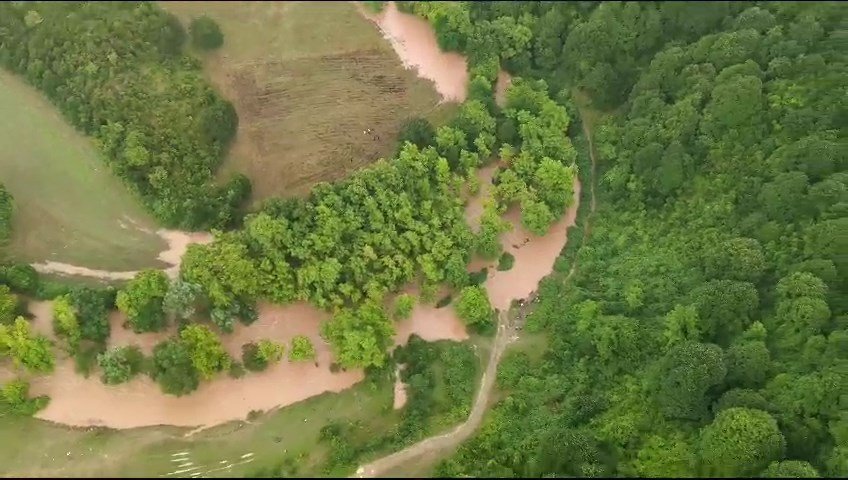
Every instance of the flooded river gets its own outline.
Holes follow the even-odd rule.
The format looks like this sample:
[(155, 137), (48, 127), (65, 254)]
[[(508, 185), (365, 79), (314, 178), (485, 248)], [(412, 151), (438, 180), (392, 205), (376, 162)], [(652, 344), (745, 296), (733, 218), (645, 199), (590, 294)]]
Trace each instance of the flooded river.
[(385, 38), (389, 41), (403, 64), (407, 68), (414, 68), (420, 77), (433, 81), (437, 92), (442, 96), (443, 101), (460, 102), (464, 101), (467, 95), (468, 72), (466, 58), (457, 53), (443, 52), (439, 49), (435, 33), (426, 20), (411, 14), (400, 12), (394, 2), (388, 2), (379, 14), (370, 13), (357, 2), (357, 6), (362, 14), (377, 25)]
[[(248, 372), (242, 379), (233, 379), (222, 373), (189, 395), (181, 397), (165, 396), (152, 380), (143, 375), (124, 385), (110, 386), (102, 384), (97, 372), (87, 379), (75, 373), (72, 358), (59, 359), (55, 374), (32, 379), (32, 394), (48, 394), (52, 401), (37, 416), (43, 419), (75, 426), (104, 426), (126, 428), (155, 425), (209, 426), (245, 418), (252, 410), (267, 410), (291, 404), (325, 392), (337, 392), (350, 387), (363, 378), (363, 371), (330, 372), (331, 352), (319, 333), (321, 323), (329, 318), (329, 314), (306, 304), (282, 306), (263, 304), (259, 306), (259, 319), (251, 326), (237, 325), (233, 334), (221, 336), (226, 348), (236, 359), (241, 358), (241, 345), (267, 337), (289, 346), (294, 335), (305, 335), (312, 339), (317, 351), (316, 362), (290, 363), (286, 359), (260, 373)], [(580, 186), (575, 178), (574, 191), (575, 203), (544, 237), (536, 237), (521, 228), (518, 209), (509, 210), (505, 216), (515, 228), (502, 236), (503, 248), (515, 257), (513, 269), (498, 273), (496, 263), (475, 259), (469, 267), (472, 272), (488, 265), (489, 273), (485, 287), (495, 308), (505, 311), (513, 300), (525, 298), (536, 289), (539, 281), (552, 271), (553, 264), (566, 242), (566, 229), (574, 223)], [(364, 14), (377, 24), (405, 64), (433, 82), (445, 101), (463, 101), (466, 95), (467, 67), (463, 57), (439, 51), (432, 31), (426, 21), (398, 11), (393, 2), (379, 15)], [(396, 324), (395, 344), (404, 344), (413, 333), (431, 341), (443, 339), (464, 340), (469, 336), (451, 306), (439, 308), (418, 302), (409, 319)], [(211, 235), (164, 231), (158, 232), (170, 246), (158, 258), (171, 266), (166, 270), (172, 277), (178, 273), (180, 260), (189, 243), (209, 243)], [(139, 335), (123, 328), (124, 317), (114, 311), (110, 319), (112, 327), (110, 346), (137, 344), (149, 355), (155, 345), (174, 332), (167, 332)], [(46, 263), (35, 266), (41, 272), (77, 274), (109, 279), (130, 279), (136, 272), (103, 272), (64, 264)], [(481, 187), (479, 195), (469, 201), (466, 211), (467, 221), (473, 226), (478, 222), (483, 200), (489, 192), (496, 164), (478, 171)], [(30, 305), (35, 328), (52, 337), (50, 302), (35, 302)], [(502, 72), (498, 82), (498, 100), (502, 101), (510, 77)], [(397, 381), (395, 406), (400, 407), (406, 401), (403, 385)], [(417, 288), (410, 286), (403, 291), (417, 296)]]

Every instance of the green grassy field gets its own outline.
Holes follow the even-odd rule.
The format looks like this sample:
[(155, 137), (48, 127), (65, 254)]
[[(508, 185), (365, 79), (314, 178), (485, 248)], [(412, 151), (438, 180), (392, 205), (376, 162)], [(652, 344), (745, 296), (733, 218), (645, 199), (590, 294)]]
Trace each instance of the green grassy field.
[(97, 269), (126, 270), (159, 265), (156, 255), (167, 247), (155, 233), (146, 233), (133, 226), (130, 219), (143, 228), (155, 230), (156, 226), (137, 200), (111, 172), (97, 155), (92, 143), (68, 125), (45, 97), (11, 73), (0, 71), (0, 168), (0, 179), (14, 196), (13, 235), (9, 248), (12, 258), (19, 261), (36, 262), (51, 260)]
[(185, 437), (189, 429), (158, 427), (117, 431), (101, 429), (71, 429), (32, 419), (0, 418), (0, 466), (2, 476), (162, 476), (180, 469), (177, 465), (188, 462), (200, 468), (178, 475), (186, 476), (197, 470), (207, 477), (243, 476), (262, 467), (273, 467), (288, 457), (297, 459), (300, 475), (321, 474), (319, 466), (326, 453), (325, 447), (318, 443), (319, 430), (331, 420), (367, 421), (377, 433), (397, 420), (397, 414), (391, 411), (392, 394), (390, 385), (373, 392), (367, 383), (361, 383), (339, 394), (326, 394), (258, 417), (248, 422), (232, 422)]
[[(162, 2), (162, 6), (188, 23), (195, 16), (206, 14), (218, 22), (224, 34), (224, 45), (216, 52), (200, 55), (211, 80), (236, 107), (239, 117), (239, 128), (236, 140), (220, 173), (223, 178), (233, 171), (242, 171), (253, 180), (255, 201), (274, 196), (288, 196), (306, 194), (314, 183), (344, 178), (353, 170), (393, 153), (395, 138), (403, 122), (411, 116), (424, 115), (437, 123), (453, 105), (438, 105), (439, 97), (429, 82), (416, 77), (415, 72), (405, 70), (390, 45), (370, 22), (362, 17), (351, 2)], [(363, 134), (369, 127), (374, 133)]]

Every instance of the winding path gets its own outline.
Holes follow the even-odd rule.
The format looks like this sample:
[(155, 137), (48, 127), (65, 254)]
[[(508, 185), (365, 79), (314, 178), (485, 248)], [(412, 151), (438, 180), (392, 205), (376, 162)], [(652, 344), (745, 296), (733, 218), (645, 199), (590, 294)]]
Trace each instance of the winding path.
[[(493, 388), (498, 366), (503, 353), (508, 345), (517, 338), (515, 320), (519, 318), (525, 318), (528, 309), (534, 302), (537, 293), (535, 292), (517, 309), (516, 315), (511, 316), (508, 311), (499, 312), (497, 332), (485, 370), (481, 378), (479, 388), (469, 416), (466, 421), (446, 433), (430, 437), (399, 451), (359, 467), (351, 478), (372, 478), (380, 476), (401, 465), (426, 454), (455, 448), (471, 436), (482, 422)], [(583, 244), (589, 236), (590, 220), (596, 208), (595, 184), (596, 170), (595, 151), (590, 127), (584, 119), (582, 123), (588, 144), (591, 164), (590, 189), (591, 193), (590, 210), (584, 221), (583, 230)], [(564, 281), (568, 282), (576, 271), (577, 263), (576, 258)]]

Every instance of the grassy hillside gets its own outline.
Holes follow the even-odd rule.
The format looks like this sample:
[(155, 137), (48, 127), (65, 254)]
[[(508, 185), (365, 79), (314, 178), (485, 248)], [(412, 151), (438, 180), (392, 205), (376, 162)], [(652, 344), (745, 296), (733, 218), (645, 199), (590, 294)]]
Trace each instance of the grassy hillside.
[(65, 123), (55, 108), (38, 92), (11, 73), (0, 71), (0, 123), (0, 179), (14, 197), (13, 233), (9, 253), (17, 260), (32, 262), (51, 260), (100, 269), (123, 270), (158, 265), (156, 254), (165, 248), (164, 242), (154, 233), (145, 233), (139, 227), (155, 231), (155, 224), (133, 196), (99, 159), (91, 142)]

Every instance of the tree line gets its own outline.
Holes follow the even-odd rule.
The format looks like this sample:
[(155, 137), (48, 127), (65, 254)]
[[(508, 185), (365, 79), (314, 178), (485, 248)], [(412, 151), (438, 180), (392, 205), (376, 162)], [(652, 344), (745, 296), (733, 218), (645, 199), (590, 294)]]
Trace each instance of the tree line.
[[(236, 175), (222, 185), (215, 185), (214, 174), (236, 129), (237, 117), (233, 106), (219, 95), (204, 79), (199, 61), (182, 53), (187, 34), (178, 19), (151, 2), (62, 2), (28, 3), (8, 2), (0, 5), (0, 65), (18, 74), (45, 94), (59, 109), (67, 120), (83, 133), (93, 137), (110, 168), (127, 183), (154, 215), (166, 226), (192, 229), (227, 226), (238, 220), (237, 210), (250, 194), (250, 182), (242, 175)], [(201, 20), (200, 27), (194, 24), (195, 37), (208, 32), (211, 27)]]
[[(584, 88), (596, 107), (616, 107), (594, 131), (598, 160), (598, 206), (587, 241), (571, 256), (579, 265), (567, 286), (563, 270), (542, 282), (538, 306), (528, 318), (528, 329), (546, 332), (550, 346), (540, 358), (521, 353), (508, 354), (496, 380), (504, 397), (487, 417), (479, 433), (436, 469), (441, 476), (835, 476), (848, 475), (848, 421), (843, 403), (848, 391), (846, 220), (846, 89), (845, 9), (828, 2), (729, 3), (627, 2), (557, 4), (544, 2), (467, 2), (448, 7), (436, 1), (413, 9), (443, 9), (453, 14), (429, 14), (437, 31), (449, 32), (465, 23), (450, 18), (526, 23), (534, 33), (527, 45), (553, 45), (551, 65), (543, 68), (541, 51), (531, 47), (523, 53), (542, 78), (561, 77), (564, 87)], [(556, 42), (541, 33), (555, 26), (542, 19), (575, 10)], [(517, 60), (501, 59), (509, 69)]]

